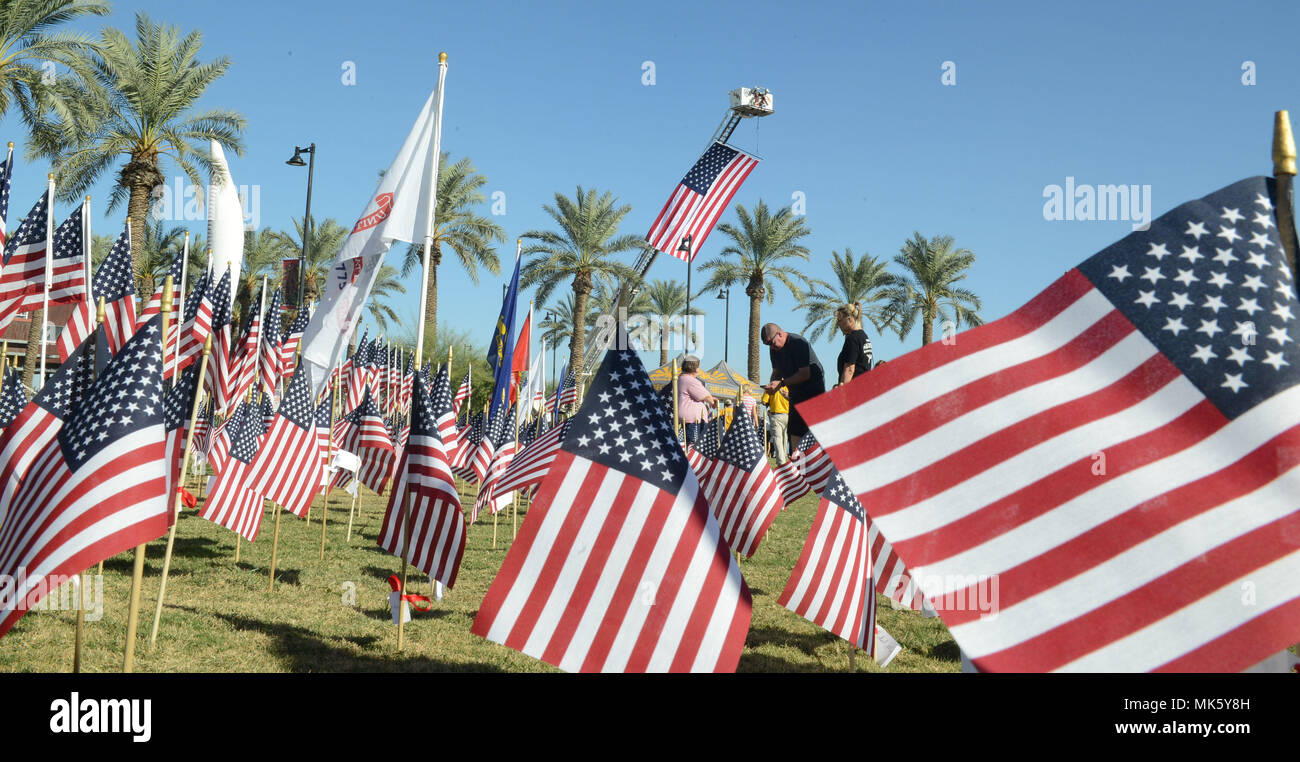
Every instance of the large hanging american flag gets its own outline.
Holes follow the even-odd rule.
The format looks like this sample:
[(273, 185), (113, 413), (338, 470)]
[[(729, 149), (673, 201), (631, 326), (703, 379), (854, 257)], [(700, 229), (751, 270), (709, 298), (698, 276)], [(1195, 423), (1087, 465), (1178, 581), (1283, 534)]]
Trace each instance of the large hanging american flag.
[(295, 373), (270, 427), (269, 432), (248, 472), (247, 483), (250, 490), (271, 500), (297, 516), (304, 516), (321, 485), (319, 444), (317, 438), (315, 412), (308, 374)]
[[(846, 386), (801, 405), (801, 412), (965, 652), (980, 670), (1180, 671), (1245, 669), (1293, 643), (1300, 620), (1300, 517), (1295, 498), (1300, 482), (1300, 360), (1291, 324), (1300, 308), (1276, 230), (1274, 182), (1257, 176), (1180, 206), (1071, 270), (1021, 309), (995, 322), (901, 357)], [(980, 606), (949, 605), (977, 597), (989, 585), (997, 585), (996, 617)]]
[(646, 235), (646, 241), (655, 249), (683, 260), (688, 258), (678, 249), (684, 237), (691, 236), (691, 259), (701, 249), (716, 222), (749, 174), (757, 165), (759, 159), (721, 142), (715, 142), (696, 162), (673, 192)]
[(86, 298), (86, 262), (89, 255), (83, 214), (85, 205), (76, 208), (54, 231), (51, 277), (48, 299), (51, 304), (75, 302)]
[[(635, 351), (609, 351), (593, 379), (590, 393), (572, 422), (561, 449), (475, 619), (472, 632), (569, 671), (650, 672), (735, 670), (751, 619), (751, 595), (675, 439), (670, 422)], [(600, 402), (599, 395), (610, 394), (613, 405)]]
[(869, 555), (865, 511), (838, 473), (834, 473), (820, 502), (817, 514), (800, 556), (777, 603), (861, 648), (873, 653), (873, 638), (875, 630), (875, 594)]
[[(454, 586), (466, 543), (466, 526), (453, 476), (438, 433), (438, 412), (424, 380), (422, 376), (415, 381), (411, 430), (408, 443), (404, 449), (377, 543), (388, 552), (401, 557), (405, 547), (407, 561), (425, 574), (449, 587)], [(408, 525), (411, 539), (408, 545), (405, 539)]]
[(263, 514), (264, 498), (246, 487), (246, 478), (257, 455), (260, 439), (265, 430), (259, 407), (253, 403), (242, 402), (225, 427), (231, 446), (222, 471), (209, 479), (207, 497), (200, 512), (201, 517), (234, 531), (250, 542), (255, 541)]
[(769, 465), (759, 436), (747, 415), (736, 416), (722, 443), (717, 456), (706, 465), (700, 478), (702, 490), (729, 546), (746, 557), (751, 557), (774, 519), (784, 507), (780, 489)]
[(60, 358), (63, 362), (91, 334), (99, 299), (105, 301), (105, 314), (103, 326), (110, 353), (116, 353), (134, 333), (137, 325), (133, 268), (130, 249), (130, 230), (128, 224), (115, 241), (109, 253), (102, 262), (93, 280), (90, 299), (79, 303), (60, 335), (57, 347)]
[(144, 326), (108, 364), (83, 401), (74, 408), (57, 435), (34, 460), (0, 531), (0, 572), (21, 581), (8, 599), (0, 625), (0, 635), (6, 632), (44, 592), (45, 577), (77, 574), (96, 562), (159, 537), (167, 531), (169, 512), (166, 491), (163, 408), (160, 397), (162, 361), (160, 320)]

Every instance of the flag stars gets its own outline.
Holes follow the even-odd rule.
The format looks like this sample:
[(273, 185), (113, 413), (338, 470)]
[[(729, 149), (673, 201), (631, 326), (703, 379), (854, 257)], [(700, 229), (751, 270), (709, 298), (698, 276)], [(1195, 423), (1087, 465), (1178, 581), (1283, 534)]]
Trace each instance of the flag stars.
[(1283, 321), (1284, 324), (1294, 318), (1290, 305), (1286, 303), (1275, 303), (1274, 309), (1270, 312)]
[(1262, 249), (1266, 249), (1272, 244), (1268, 236), (1264, 233), (1257, 232), (1252, 234), (1251, 238), (1250, 245), (1254, 246), (1258, 246)]
[(1164, 327), (1163, 330), (1170, 331), (1176, 337), (1183, 331), (1188, 329), (1180, 317), (1178, 318), (1168, 318)]
[(1139, 292), (1139, 296), (1135, 301), (1135, 303), (1142, 304), (1149, 309), (1152, 305), (1160, 303), (1160, 301), (1155, 295), (1155, 290), (1148, 291), (1140, 290)]
[(1127, 278), (1132, 276), (1128, 270), (1127, 265), (1117, 265), (1112, 267), (1112, 271), (1108, 277), (1116, 279), (1118, 282), (1122, 283)]
[(1226, 273), (1214, 272), (1207, 282), (1210, 284), (1221, 289), (1226, 285), (1231, 285), (1232, 282), (1228, 279)]
[(1254, 313), (1262, 310), (1262, 308), (1258, 306), (1256, 299), (1252, 298), (1250, 299), (1242, 298), (1238, 310), (1246, 312), (1253, 317)]
[(1281, 326), (1278, 326), (1271, 329), (1269, 333), (1268, 338), (1283, 347), (1292, 340), (1285, 328)]
[(1257, 212), (1254, 216), (1253, 224), (1264, 227), (1265, 229), (1272, 228), (1274, 224), (1270, 216), (1262, 213)]
[(1263, 270), (1268, 264), (1267, 257), (1261, 253), (1251, 251), (1248, 256), (1247, 263), (1254, 266), (1258, 269)]
[(1184, 246), (1182, 253), (1178, 254), (1179, 258), (1188, 260), (1193, 265), (1200, 259), (1206, 258), (1203, 254), (1200, 253), (1198, 246), (1191, 246), (1193, 247)]
[(1283, 366), (1288, 366), (1291, 364), (1282, 358), (1282, 352), (1266, 351), (1266, 357), (1262, 362), (1273, 367), (1275, 371), (1280, 371)]
[(1220, 309), (1226, 308), (1226, 305), (1220, 296), (1216, 295), (1207, 295), (1206, 302), (1201, 306), (1205, 309), (1212, 310), (1216, 315)]
[(1171, 297), (1170, 302), (1170, 307), (1176, 307), (1181, 310), (1185, 307), (1192, 306), (1192, 302), (1188, 297), (1186, 293), (1182, 293), (1174, 292)]
[(1185, 231), (1185, 235), (1193, 236), (1198, 241), (1203, 236), (1209, 234), (1203, 223), (1189, 221), (1187, 231)]
[(1205, 333), (1208, 337), (1212, 339), (1219, 333), (1223, 332), (1216, 320), (1201, 320), (1201, 325), (1195, 330), (1198, 332)]
[(1254, 202), (1266, 211), (1273, 211), (1273, 206), (1269, 198), (1261, 194), (1258, 194)]
[(1155, 257), (1159, 261), (1163, 260), (1163, 258), (1170, 255), (1165, 244), (1157, 244), (1152, 242), (1148, 251), (1147, 254)]
[(1229, 222), (1234, 224), (1244, 218), (1244, 217), (1237, 208), (1230, 209), (1223, 206), (1221, 217), (1228, 220)]
[(1225, 374), (1225, 380), (1220, 387), (1228, 388), (1235, 393), (1239, 393), (1240, 389), (1250, 386), (1242, 380), (1242, 373), (1236, 374)]
[(1218, 355), (1212, 351), (1211, 345), (1202, 345), (1196, 344), (1196, 351), (1191, 355), (1193, 359), (1197, 359), (1201, 360), (1203, 364), (1208, 364), (1209, 360), (1219, 357)]
[(1243, 288), (1249, 288), (1252, 292), (1256, 292), (1261, 289), (1266, 288), (1260, 275), (1247, 275), (1242, 285)]
[(1145, 274), (1139, 277), (1144, 280), (1149, 280), (1154, 285), (1160, 280), (1165, 279), (1165, 276), (1161, 273), (1159, 267), (1155, 268), (1145, 268)]
[(1199, 279), (1195, 277), (1192, 270), (1186, 270), (1178, 269), (1178, 275), (1173, 279), (1189, 287), (1193, 282), (1197, 282)]
[(1243, 367), (1246, 362), (1254, 360), (1249, 354), (1245, 347), (1234, 347), (1230, 349), (1230, 353), (1226, 361), (1231, 362), (1236, 362), (1239, 367)]
[(1233, 227), (1220, 226), (1217, 237), (1223, 238), (1230, 243), (1234, 242), (1242, 237)]

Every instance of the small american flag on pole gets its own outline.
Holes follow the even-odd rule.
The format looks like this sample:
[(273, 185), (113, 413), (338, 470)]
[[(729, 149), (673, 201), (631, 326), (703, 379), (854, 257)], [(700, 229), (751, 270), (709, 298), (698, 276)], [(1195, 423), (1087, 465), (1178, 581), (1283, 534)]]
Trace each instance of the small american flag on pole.
[(569, 421), (565, 420), (558, 425), (549, 429), (530, 443), (512, 459), (496, 486), (497, 491), (503, 494), (530, 488), (540, 483), (549, 471), (551, 465), (559, 453), (561, 444), (569, 426)]
[(43, 193), (5, 245), (0, 279), (0, 310), (5, 318), (3, 326), (19, 311), (29, 311), (41, 308), (46, 278), (46, 257), (50, 242), (50, 190)]
[[(264, 505), (264, 497), (246, 488), (246, 477), (257, 454), (261, 437), (265, 430), (259, 406), (244, 401), (226, 424), (230, 446), (224, 469), (209, 480), (208, 494), (200, 513), (201, 517), (234, 531), (250, 542), (254, 542), (259, 531)], [(233, 428), (237, 417), (239, 428)]]
[[(800, 405), (800, 411), (966, 654), (981, 671), (1217, 671), (1246, 669), (1295, 642), (1300, 613), (1300, 356), (1293, 325), (1300, 308), (1277, 234), (1275, 182), (1257, 176), (1180, 206), (1080, 264), (1012, 315), (904, 356), (838, 389)], [(951, 605), (983, 596), (996, 584), (997, 616), (976, 605)]]
[(646, 235), (646, 241), (654, 248), (683, 260), (687, 259), (678, 249), (681, 240), (689, 234), (692, 242), (690, 254), (692, 258), (701, 248), (716, 222), (744, 181), (758, 163), (759, 159), (721, 142), (715, 142), (697, 161), (675, 189)]
[(86, 275), (86, 261), (89, 254), (85, 233), (84, 206), (79, 206), (59, 225), (54, 234), (52, 268), (48, 299), (51, 304), (73, 302), (86, 299), (87, 294)]
[(105, 300), (105, 316), (103, 327), (107, 337), (109, 352), (116, 353), (136, 329), (136, 313), (134, 275), (130, 249), (130, 232), (128, 224), (115, 241), (109, 253), (102, 262), (93, 280), (90, 299), (79, 303), (60, 335), (57, 348), (62, 362), (90, 335), (100, 297)]
[(703, 492), (729, 546), (746, 557), (752, 556), (772, 522), (784, 507), (780, 488), (767, 460), (762, 443), (748, 416), (738, 414), (723, 440), (717, 456), (705, 465), (700, 479)]
[(321, 485), (319, 444), (317, 440), (315, 409), (311, 395), (309, 374), (295, 373), (286, 391), (267, 436), (248, 472), (247, 483), (250, 490), (271, 500), (297, 516), (304, 516)]
[[(472, 632), (571, 672), (734, 671), (752, 618), (749, 591), (673, 435), (671, 424), (635, 351), (610, 351), (593, 379), (590, 393), (572, 422), (561, 449), (480, 608)], [(600, 394), (611, 394), (617, 404), (601, 403)]]
[[(396, 482), (391, 492), (378, 543), (385, 550), (400, 557), (405, 546), (408, 561), (431, 578), (453, 588), (464, 552), (466, 541), (466, 526), (453, 476), (438, 434), (438, 414), (424, 379), (421, 375), (415, 381), (411, 431), (398, 468)], [(405, 539), (407, 525), (411, 528), (409, 544)]]

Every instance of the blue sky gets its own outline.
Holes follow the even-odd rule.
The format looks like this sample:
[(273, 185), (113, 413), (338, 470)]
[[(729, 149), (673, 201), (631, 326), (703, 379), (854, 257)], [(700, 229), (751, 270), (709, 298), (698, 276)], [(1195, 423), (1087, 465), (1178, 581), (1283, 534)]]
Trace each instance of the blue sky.
[[(633, 207), (622, 232), (642, 234), (713, 132), (735, 86), (770, 87), (777, 113), (741, 124), (731, 142), (764, 158), (734, 201), (786, 206), (801, 192), (810, 229), (808, 275), (828, 279), (830, 253), (846, 248), (891, 259), (911, 233), (948, 234), (979, 258), (965, 284), (982, 297), (988, 321), (1007, 314), (1083, 259), (1132, 230), (1130, 221), (1047, 221), (1043, 216), (1044, 187), (1065, 183), (1150, 185), (1153, 216), (1244, 177), (1269, 173), (1273, 111), (1300, 108), (1300, 55), (1292, 37), (1300, 11), (1285, 3), (1078, 4), (1046, 8), (1042, 3), (818, 3), (812, 8), (775, 2), (677, 3), (231, 2), (220, 3), (117, 2), (112, 16), (76, 25), (91, 34), (107, 23), (131, 31), (135, 10), (204, 35), (204, 58), (226, 55), (234, 64), (203, 100), (247, 116), (246, 152), (230, 159), (236, 184), (258, 186), (260, 225), (283, 228), (303, 212), (306, 171), (284, 165), (296, 143), (319, 145), (312, 212), (352, 224), (435, 82), (437, 51), (449, 52), (443, 147), (455, 158), (470, 156), (489, 181), (485, 191), (505, 193), (503, 264), (509, 264), (516, 236), (549, 223), (540, 206), (580, 185), (610, 191)], [(485, 277), (477, 287), (452, 263), (440, 269), (440, 320), (487, 342), (498, 309), (501, 278)], [(39, 192), (47, 169), (21, 163), (22, 135), (12, 117), (0, 125), (20, 147), (9, 220), (12, 226)], [(736, 288), (731, 305), (730, 362), (744, 371), (747, 304)], [(723, 357), (722, 303), (709, 298), (704, 326), (706, 365)], [(762, 316), (799, 331), (804, 323), (789, 295), (781, 292)], [(870, 333), (880, 359), (919, 347), (919, 328), (904, 340)], [(685, 279), (685, 266), (661, 256), (650, 277)], [(833, 366), (839, 337), (815, 345), (824, 364)], [(123, 210), (106, 219), (99, 206), (94, 224), (100, 233), (121, 224)], [(701, 252), (702, 261), (716, 255), (725, 237), (715, 233)], [(413, 276), (403, 313), (415, 316), (418, 283)], [(942, 84), (944, 62), (955, 64), (956, 85)], [(642, 84), (646, 61), (654, 63), (654, 85)], [(347, 63), (355, 65), (355, 86), (342, 83)], [(1245, 62), (1253, 62), (1254, 85), (1243, 84)], [(91, 192), (106, 200), (107, 182)]]

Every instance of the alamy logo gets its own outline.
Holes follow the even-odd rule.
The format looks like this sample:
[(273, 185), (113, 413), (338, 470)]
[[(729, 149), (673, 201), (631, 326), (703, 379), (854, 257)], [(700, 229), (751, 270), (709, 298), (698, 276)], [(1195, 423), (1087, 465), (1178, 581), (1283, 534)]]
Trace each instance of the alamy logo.
[(1042, 194), (1046, 201), (1043, 207), (1043, 218), (1049, 221), (1069, 220), (1090, 221), (1133, 221), (1132, 229), (1136, 231), (1147, 230), (1150, 224), (1151, 207), (1151, 185), (1102, 185), (1076, 184), (1074, 176), (1067, 176), (1064, 187), (1054, 184), (1045, 186)]
[(72, 692), (69, 699), (57, 699), (51, 702), (50, 729), (52, 733), (131, 733), (133, 742), (148, 742), (151, 738), (151, 699), (106, 699), (80, 698), (78, 692)]

